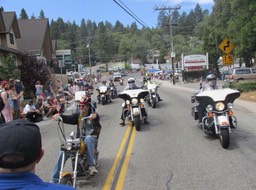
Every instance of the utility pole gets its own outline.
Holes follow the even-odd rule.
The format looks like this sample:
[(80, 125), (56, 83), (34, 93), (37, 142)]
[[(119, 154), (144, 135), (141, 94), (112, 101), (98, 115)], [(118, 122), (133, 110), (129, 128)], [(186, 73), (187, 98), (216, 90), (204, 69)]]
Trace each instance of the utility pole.
[(168, 11), (169, 23), (170, 36), (171, 46), (170, 55), (172, 67), (172, 77), (173, 85), (175, 85), (175, 80), (174, 63), (174, 59), (175, 55), (173, 45), (173, 40), (172, 23), (172, 18), (173, 12), (178, 11), (176, 10), (180, 9), (180, 5), (173, 7), (167, 7), (155, 8), (155, 10), (161, 10)]

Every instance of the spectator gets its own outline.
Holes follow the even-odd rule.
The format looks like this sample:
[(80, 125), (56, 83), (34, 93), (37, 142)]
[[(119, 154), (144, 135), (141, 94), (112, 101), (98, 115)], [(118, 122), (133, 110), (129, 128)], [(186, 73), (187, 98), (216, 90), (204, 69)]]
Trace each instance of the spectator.
[(56, 107), (57, 109), (57, 105), (53, 103), (53, 98), (51, 97), (47, 97), (47, 99), (45, 103), (45, 110), (44, 108), (45, 113), (45, 117), (49, 118), (50, 117), (55, 114), (59, 112), (57, 111)]
[(8, 92), (8, 91), (10, 88), (10, 86), (8, 82), (6, 81), (2, 81), (2, 89), (1, 96), (3, 100), (5, 105), (1, 113), (2, 113), (4, 120), (3, 122), (9, 122), (13, 120), (13, 114), (12, 101), (10, 96)]
[(35, 124), (25, 120), (18, 119), (4, 124), (0, 125), (0, 137), (1, 141), (0, 146), (0, 189), (6, 189), (4, 190), (13, 189), (21, 189), (32, 190), (37, 189), (44, 190), (70, 190), (75, 188), (71, 188), (73, 187), (43, 182), (35, 173), (35, 167), (37, 163), (39, 163), (44, 154), (44, 150), (42, 148), (42, 142), (39, 127)]
[(12, 107), (14, 112), (13, 113), (13, 119), (18, 119), (20, 114), (20, 110), (19, 108), (17, 95), (14, 84), (11, 83), (10, 86), (10, 90), (9, 88), (8, 92), (12, 101)]
[(39, 97), (40, 99), (42, 96), (43, 91), (43, 87), (40, 82), (41, 81), (37, 81), (35, 85), (36, 90), (35, 94), (36, 100), (37, 102)]
[(40, 113), (41, 113), (44, 118), (42, 119), (46, 120), (48, 118), (43, 116), (45, 116), (45, 105), (42, 97), (41, 96), (35, 104), (36, 109), (38, 109)]
[(38, 121), (41, 116), (42, 118), (42, 113), (37, 109), (36, 108), (34, 104), (34, 101), (33, 100), (29, 100), (27, 105), (24, 107), (23, 112), (24, 112), (26, 116), (25, 116), (28, 120), (32, 122), (36, 122)]

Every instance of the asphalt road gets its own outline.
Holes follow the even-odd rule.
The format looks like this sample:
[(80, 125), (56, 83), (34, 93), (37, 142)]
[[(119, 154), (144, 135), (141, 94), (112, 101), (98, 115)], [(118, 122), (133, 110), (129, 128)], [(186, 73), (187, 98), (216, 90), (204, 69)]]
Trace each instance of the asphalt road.
[[(207, 189), (212, 190), (222, 189), (226, 190), (241, 189), (256, 189), (255, 172), (256, 166), (256, 147), (255, 112), (242, 104), (235, 102), (234, 114), (238, 117), (238, 128), (231, 133), (231, 144), (228, 150), (222, 148), (218, 139), (209, 137), (198, 128), (196, 123), (191, 116), (191, 109), (190, 96), (197, 90), (192, 86), (181, 84), (174, 85), (167, 81), (156, 81), (163, 84), (160, 85), (159, 92), (163, 101), (159, 103), (155, 109), (147, 106), (148, 110), (150, 125), (141, 125), (141, 132), (135, 132), (133, 143), (127, 169), (124, 174), (119, 174), (124, 178), (124, 182), (120, 187), (125, 190), (133, 190), (137, 189), (144, 190), (163, 190), (178, 189), (187, 190), (196, 189), (203, 190)], [(126, 129), (131, 127), (127, 125), (123, 127), (119, 126), (122, 99), (115, 99), (112, 103), (105, 105), (98, 105), (97, 110), (101, 117), (102, 129), (99, 145), (100, 157), (99, 174), (87, 180), (80, 180), (78, 189), (101, 189), (106, 184), (106, 180), (116, 157), (122, 141), (125, 137)], [(60, 142), (58, 138), (56, 122), (50, 120), (39, 123), (43, 138), (43, 144), (45, 151), (45, 155), (42, 160), (38, 165), (36, 171), (44, 180), (49, 181), (51, 172), (54, 165), (59, 149)], [(74, 127), (67, 125), (67, 129)], [(137, 73), (132, 76), (138, 77)]]

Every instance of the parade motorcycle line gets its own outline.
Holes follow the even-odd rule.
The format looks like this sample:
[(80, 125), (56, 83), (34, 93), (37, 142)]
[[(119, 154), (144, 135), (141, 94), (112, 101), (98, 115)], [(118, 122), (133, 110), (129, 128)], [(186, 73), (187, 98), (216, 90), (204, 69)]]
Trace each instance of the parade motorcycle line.
[[(232, 130), (237, 127), (237, 119), (233, 114), (232, 109), (235, 99), (240, 96), (240, 91), (229, 89), (218, 89), (218, 90), (199, 92), (191, 95), (191, 102), (194, 103), (207, 102), (207, 104), (202, 121), (202, 125), (197, 124), (207, 135), (211, 135), (220, 139), (220, 142), (223, 148), (229, 148), (230, 140), (229, 136)], [(58, 130), (60, 134), (61, 143), (59, 149), (63, 151), (63, 155), (68, 156), (71, 161), (71, 165), (72, 171), (70, 172), (65, 171), (65, 156), (62, 158), (60, 176), (58, 183), (76, 187), (77, 176), (83, 176), (88, 177), (86, 161), (86, 146), (84, 142), (85, 133), (89, 130), (93, 128), (92, 123), (87, 117), (81, 119), (85, 126), (79, 130), (79, 136), (77, 131), (73, 131), (69, 134), (65, 134), (65, 127), (61, 119), (58, 120)], [(156, 96), (159, 85), (157, 85), (151, 81), (147, 81), (141, 89), (127, 90), (119, 92), (118, 96), (112, 96), (111, 90), (105, 85), (98, 84), (98, 87), (94, 87), (98, 93), (96, 101), (104, 106), (114, 98), (120, 98), (124, 100), (127, 106), (122, 112), (126, 112), (125, 116), (138, 131), (140, 131), (142, 119), (141, 108), (144, 108), (144, 101), (153, 108), (162, 109), (156, 105), (158, 101)], [(198, 105), (192, 107), (192, 115), (195, 120), (198, 120)], [(95, 149), (95, 161), (97, 164), (99, 157), (99, 151)], [(86, 93), (82, 91), (77, 93), (81, 96)], [(75, 101), (80, 98), (76, 96)], [(94, 103), (95, 107), (98, 106)], [(121, 82), (119, 85), (123, 85)]]

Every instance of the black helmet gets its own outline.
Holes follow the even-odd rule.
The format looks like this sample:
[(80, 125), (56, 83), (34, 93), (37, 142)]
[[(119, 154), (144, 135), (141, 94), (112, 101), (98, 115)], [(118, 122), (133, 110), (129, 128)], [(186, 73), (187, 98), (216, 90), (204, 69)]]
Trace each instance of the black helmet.
[(133, 83), (135, 83), (135, 79), (134, 78), (130, 78), (126, 81), (128, 81), (128, 84)]
[(215, 75), (214, 74), (210, 74), (206, 76), (206, 80), (208, 81), (215, 80), (217, 79)]

